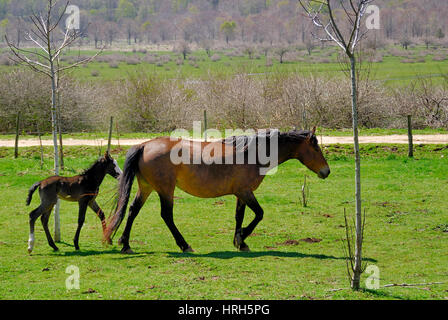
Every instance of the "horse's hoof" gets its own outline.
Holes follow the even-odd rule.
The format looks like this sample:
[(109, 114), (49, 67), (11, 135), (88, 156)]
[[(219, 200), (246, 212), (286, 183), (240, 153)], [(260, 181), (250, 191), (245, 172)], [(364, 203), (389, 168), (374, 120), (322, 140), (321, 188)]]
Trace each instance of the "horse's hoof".
[(124, 247), (121, 251), (122, 254), (135, 254), (131, 248), (127, 248), (126, 250)]
[(27, 250), (29, 254), (31, 254), (33, 250), (32, 248), (28, 248)]
[(55, 247), (53, 248), (54, 252), (58, 252), (59, 250), (59, 248)]
[(238, 249), (242, 252), (250, 252), (250, 250), (248, 246), (247, 245), (246, 246), (242, 246)]
[(239, 249), (241, 246), (243, 242), (243, 240), (242, 236), (240, 232), (239, 232), (235, 234), (234, 240), (233, 242), (235, 247)]
[(191, 247), (190, 245), (189, 247), (183, 250), (183, 253), (193, 253), (194, 251)]
[(109, 245), (112, 245), (113, 243), (111, 239), (109, 238), (107, 241), (108, 246)]

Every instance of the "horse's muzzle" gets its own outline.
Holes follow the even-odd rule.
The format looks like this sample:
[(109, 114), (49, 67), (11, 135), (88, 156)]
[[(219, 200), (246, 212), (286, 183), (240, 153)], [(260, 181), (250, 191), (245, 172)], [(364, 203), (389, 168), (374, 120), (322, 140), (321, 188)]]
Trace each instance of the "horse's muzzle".
[(328, 166), (323, 168), (318, 172), (318, 177), (322, 179), (326, 179), (329, 175), (330, 173), (330, 169)]

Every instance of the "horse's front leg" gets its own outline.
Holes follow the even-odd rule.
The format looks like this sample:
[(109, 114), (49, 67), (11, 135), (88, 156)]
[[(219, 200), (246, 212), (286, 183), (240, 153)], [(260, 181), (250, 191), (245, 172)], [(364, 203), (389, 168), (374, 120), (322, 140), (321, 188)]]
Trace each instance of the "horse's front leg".
[[(237, 196), (245, 204), (255, 213), (255, 217), (251, 223), (246, 227), (241, 229), (236, 235), (236, 239), (239, 240), (238, 244), (240, 250), (245, 251), (249, 251), (248, 246), (243, 242), (253, 231), (258, 224), (263, 218), (264, 212), (255, 197), (253, 192), (248, 192)], [(238, 210), (238, 205), (236, 209)], [(238, 225), (238, 219), (237, 222)], [(237, 213), (238, 216), (238, 211)]]
[(84, 198), (80, 200), (79, 199), (78, 205), (79, 203), (78, 223), (78, 225), (76, 233), (74, 239), (74, 245), (76, 250), (79, 250), (79, 237), (83, 224), (84, 224), (87, 207), (91, 199), (88, 199)]
[(234, 246), (241, 251), (249, 251), (249, 247), (244, 243), (242, 225), (244, 217), (245, 209), (246, 205), (241, 199), (237, 198), (236, 212), (235, 217), (236, 222), (235, 233), (233, 241)]

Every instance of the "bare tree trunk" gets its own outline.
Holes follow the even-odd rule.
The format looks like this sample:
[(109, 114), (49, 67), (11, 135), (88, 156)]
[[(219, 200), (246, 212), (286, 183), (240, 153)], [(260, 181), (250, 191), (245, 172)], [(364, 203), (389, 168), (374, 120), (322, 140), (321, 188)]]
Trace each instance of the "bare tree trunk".
[(362, 273), (362, 227), (361, 194), (360, 155), (359, 147), (358, 128), (357, 94), (356, 64), (355, 55), (350, 55), (352, 91), (352, 106), (353, 128), (354, 140), (355, 162), (355, 187), (356, 209), (356, 235), (355, 258), (355, 262), (352, 281), (351, 285), (353, 289), (358, 290), (360, 286), (360, 277)]
[(60, 155), (59, 153), (60, 159), (60, 169), (64, 171), (64, 159), (63, 150), (62, 131), (61, 111), (61, 102), (59, 85), (57, 85), (57, 126), (59, 138), (59, 147)]
[[(51, 108), (52, 126), (53, 143), (54, 151), (54, 174), (59, 176), (59, 160), (57, 134), (57, 114), (56, 81), (56, 74), (53, 63), (51, 61), (50, 66), (51, 77), (52, 93), (52, 104)], [(54, 217), (55, 221), (55, 225), (54, 236), (56, 242), (59, 242), (61, 240), (60, 227), (60, 220), (59, 211), (60, 205), (58, 200), (56, 204)]]

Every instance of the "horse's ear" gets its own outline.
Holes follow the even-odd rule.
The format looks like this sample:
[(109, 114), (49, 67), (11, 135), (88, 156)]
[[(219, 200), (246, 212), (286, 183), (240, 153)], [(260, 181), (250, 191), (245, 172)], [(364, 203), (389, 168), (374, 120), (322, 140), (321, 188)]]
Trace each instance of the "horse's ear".
[(311, 131), (310, 129), (310, 132), (307, 137), (307, 140), (310, 140), (313, 135), (315, 135), (316, 130), (316, 126), (315, 125)]

